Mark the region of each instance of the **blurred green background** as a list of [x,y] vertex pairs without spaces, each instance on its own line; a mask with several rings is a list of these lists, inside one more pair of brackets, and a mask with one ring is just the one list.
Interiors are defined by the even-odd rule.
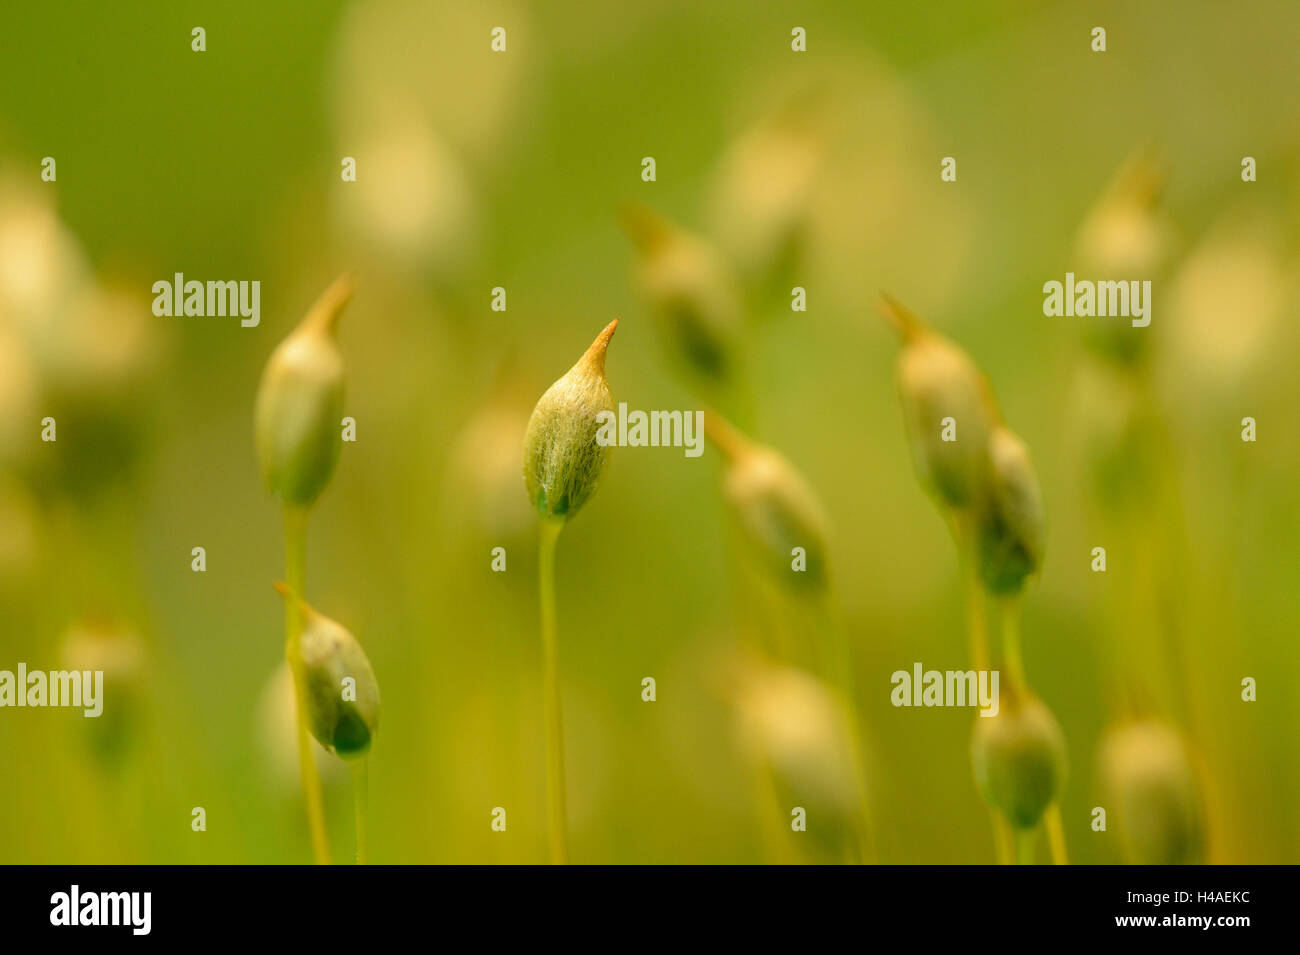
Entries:
[[[1107,691],[1116,652],[1147,679],[1152,711],[1179,724],[1204,767],[1211,862],[1278,863],[1300,860],[1300,701],[1296,380],[1300,210],[1300,82],[1294,63],[1300,12],[1292,2],[770,4],[627,1],[623,3],[228,2],[116,5],[4,3],[0,28],[0,668],[56,668],[87,631],[122,669],[120,718],[100,724],[67,710],[0,710],[0,862],[298,862],[310,859],[282,690],[272,682],[282,655],[282,528],[252,454],[251,404],[265,358],[335,274],[355,268],[362,282],[340,331],[358,434],[311,518],[307,597],[363,641],[382,686],[384,713],[371,764],[374,862],[541,862],[545,848],[534,522],[518,475],[523,424],[534,402],[615,315],[623,319],[606,365],[615,400],[646,410],[702,406],[673,366],[629,277],[634,254],[617,221],[620,203],[639,199],[738,258],[727,199],[752,131],[793,109],[817,160],[797,204],[801,241],[789,282],[750,301],[745,339],[755,403],[748,428],[802,471],[832,520],[831,567],[862,693],[875,850],[884,862],[991,862],[992,832],[970,775],[968,710],[892,708],[890,672],[968,666],[956,556],[910,464],[893,377],[898,344],[873,307],[884,288],[962,345],[991,376],[1007,419],[1034,453],[1050,518],[1046,565],[1023,603],[1030,680],[1064,726],[1071,764],[1062,809],[1074,861],[1119,861],[1115,834],[1089,831],[1091,807],[1107,804],[1096,753],[1117,713]],[[720,494],[717,453],[620,448],[598,493],[559,543],[559,599],[573,858],[580,862],[715,862],[837,858],[815,833],[768,835],[736,709],[719,675],[774,617],[753,611]],[[1071,269],[1078,230],[1124,161],[1148,144],[1165,156],[1168,265],[1156,278],[1142,405],[1160,436],[1150,496],[1117,514],[1097,491],[1087,434],[1118,386],[1094,380],[1082,319],[1044,318],[1041,285]],[[152,316],[150,286],[179,271],[194,279],[260,280],[262,322]],[[352,826],[346,772],[322,755],[335,858],[349,858]],[[59,417],[58,443],[39,442],[43,415]],[[789,312],[789,286],[807,288],[808,312]],[[1092,547],[1111,552],[1107,575],[1089,571]],[[1106,26],[1109,51],[1090,52],[1089,30]],[[1241,182],[1241,157],[1257,157],[1259,182]],[[341,157],[357,157],[358,182],[340,181]],[[942,156],[958,159],[957,182],[939,181]],[[790,51],[791,27],[807,28],[808,52]],[[489,51],[492,27],[507,28],[507,53]],[[1258,443],[1239,440],[1245,415],[1258,419]],[[494,546],[507,548],[508,572],[489,571]],[[192,547],[207,548],[207,572],[190,571]],[[641,157],[657,158],[657,182],[641,181]],[[1244,676],[1258,680],[1258,702],[1240,701]],[[39,181],[44,156],[57,159],[57,182]],[[494,286],[507,289],[508,311],[489,310]],[[658,680],[657,702],[641,702],[644,676]],[[190,831],[194,806],[207,809],[207,832]],[[192,27],[205,27],[207,52],[190,50]],[[489,828],[496,806],[508,810],[506,833]],[[1140,575],[1125,555],[1154,553]]]

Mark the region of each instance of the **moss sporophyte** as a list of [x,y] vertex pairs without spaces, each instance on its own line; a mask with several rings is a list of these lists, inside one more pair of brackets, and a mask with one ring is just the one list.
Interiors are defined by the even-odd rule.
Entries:
[[268,488],[288,506],[310,507],[327,485],[336,465],[340,449],[339,428],[344,398],[344,363],[336,337],[337,323],[354,290],[354,279],[348,274],[333,283],[313,306],[295,330],[279,344],[268,361],[259,386],[255,410],[255,435],[258,455]]
[[287,601],[298,601],[304,622],[301,638],[302,671],[305,678],[308,720],[312,734],[326,749],[344,759],[359,759],[367,753],[378,730],[380,699],[378,684],[368,658],[353,634],[337,622],[323,615],[291,593],[283,583],[277,583],[276,589]]
[[617,318],[608,324],[574,365],[543,394],[533,410],[525,434],[523,460],[524,483],[529,500],[542,521],[539,538],[539,583],[543,652],[543,693],[546,736],[547,819],[551,862],[562,864],[568,860],[563,722],[559,682],[559,663],[555,600],[555,554],[558,537],[565,525],[592,498],[613,449],[598,439],[602,416],[613,413],[613,401],[605,374],[606,351],[619,322]]
[[[1006,426],[989,380],[963,350],[931,329],[911,311],[888,296],[882,296],[881,310],[903,343],[898,362],[899,393],[912,455],[919,477],[950,526],[962,566],[972,658],[977,671],[987,670],[990,660],[987,625],[988,597],[995,597],[1002,622],[1002,660],[1007,670],[1007,702],[996,716],[976,722],[971,754],[980,791],[992,809],[999,853],[1005,863],[1015,851],[1021,861],[1033,861],[1033,831],[1045,815],[1053,859],[1064,862],[1065,846],[1059,806],[1055,805],[1064,772],[1065,740],[1051,712],[1029,689],[1021,653],[1018,599],[1027,581],[1041,567],[1045,535],[1045,512],[1041,491],[1026,445]],[[1016,850],[1012,850],[1008,823],[1015,830]]]
[[614,405],[605,374],[606,350],[618,324],[615,318],[601,333],[567,373],[551,385],[538,401],[529,420],[524,443],[524,476],[528,497],[543,520],[564,522],[578,512],[594,492],[612,451],[612,447],[597,440],[604,414],[614,414]]
[[672,223],[642,203],[629,203],[621,209],[621,222],[636,251],[635,283],[650,308],[671,358],[703,381],[725,382],[733,375],[734,348],[744,322],[739,287],[720,256],[709,244]]
[[1144,718],[1108,730],[1100,750],[1100,767],[1108,791],[1125,858],[1134,864],[1155,865],[1197,864],[1204,861],[1207,844],[1206,808],[1192,751],[1178,729],[1163,720]]
[[[822,592],[829,584],[826,562],[827,519],[811,488],[793,466],[780,454],[746,438],[717,414],[709,413],[704,417],[706,435],[721,452],[725,461],[724,494],[731,511],[751,550],[783,585],[799,590]],[[802,565],[798,572],[792,572],[792,555],[802,556]]]
[[[265,482],[282,504],[286,551],[285,655],[294,680],[300,773],[314,856],[317,863],[328,863],[330,857],[321,785],[310,743],[309,725],[320,730],[312,721],[312,691],[304,656],[306,526],[310,509],[331,478],[339,456],[344,395],[344,363],[336,338],[337,323],[355,288],[354,276],[347,274],[333,282],[308,311],[300,323],[273,351],[263,372],[254,409],[254,440]],[[360,807],[364,806],[364,763],[360,763],[356,778],[358,808],[358,857],[363,857]],[[354,742],[349,734],[345,748]]]
[[324,748],[352,765],[356,824],[356,860],[359,865],[368,863],[368,775],[367,756],[378,730],[380,703],[379,687],[369,660],[357,639],[342,625],[318,612],[295,595],[281,582],[275,588],[288,602],[297,604],[304,625],[299,639],[303,692],[308,723],[312,734]]
[[872,857],[870,813],[852,650],[839,618],[828,561],[829,522],[813,489],[785,456],[746,437],[717,413],[707,412],[704,418],[705,433],[724,459],[723,494],[748,551],[754,557],[766,579],[813,611],[814,629],[820,639],[812,650],[822,661],[845,737],[858,805],[852,824],[855,858],[863,863]]

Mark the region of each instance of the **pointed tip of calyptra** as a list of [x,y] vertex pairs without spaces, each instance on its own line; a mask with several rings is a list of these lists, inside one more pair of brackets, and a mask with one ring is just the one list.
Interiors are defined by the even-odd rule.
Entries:
[[719,449],[727,460],[733,462],[746,455],[752,447],[749,441],[745,438],[717,412],[707,409],[704,413],[704,426],[706,438]]
[[273,582],[273,587],[282,598],[288,601],[297,601],[301,606],[304,612],[310,615],[314,612],[308,603],[282,580],[277,580]]
[[302,597],[298,594],[283,581],[278,580],[273,583],[273,587],[280,596],[287,601],[296,601],[301,611],[305,625],[321,618],[319,612]]
[[583,356],[580,363],[595,367],[600,373],[604,374],[606,354],[609,344],[619,324],[619,318],[614,318],[599,334],[586,351]]
[[668,220],[662,216],[645,203],[638,200],[634,200],[621,203],[618,212],[618,218],[621,226],[638,250],[647,253],[652,252],[666,244],[672,233],[672,227]]
[[922,336],[926,330],[924,322],[913,312],[887,293],[881,291],[878,306],[878,310],[896,331],[905,343],[913,342]]
[[336,278],[316,300],[301,323],[301,327],[332,334],[336,331],[341,314],[354,295],[358,281],[357,272],[349,270]]
[[1138,143],[1125,156],[1108,183],[1102,198],[1143,198],[1154,201],[1167,182],[1170,171],[1170,162],[1167,151],[1159,141],[1151,139]]

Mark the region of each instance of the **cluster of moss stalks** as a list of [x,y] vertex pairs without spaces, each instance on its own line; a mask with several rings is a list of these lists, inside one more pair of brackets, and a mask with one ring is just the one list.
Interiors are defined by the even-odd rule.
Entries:
[[1066,862],[1066,847],[1058,800],[1067,770],[1064,734],[1050,709],[1030,690],[1021,653],[1018,603],[1027,581],[1041,566],[1045,535],[1045,514],[1040,487],[1025,444],[1005,424],[988,379],[962,349],[933,330],[901,304],[885,296],[881,310],[898,332],[903,346],[898,359],[899,392],[912,455],[919,477],[950,527],[962,566],[972,662],[977,671],[991,666],[987,619],[988,605],[994,603],[1001,621],[1000,663],[1006,675],[996,716],[976,718],[970,753],[978,788],[993,811],[996,843],[1001,860],[1033,861],[1033,835],[1045,816],[1053,861]]
[[285,601],[285,656],[293,678],[301,781],[315,861],[324,865],[331,860],[322,789],[308,733],[330,752],[353,765],[357,863],[368,861],[367,756],[378,728],[380,697],[376,676],[359,642],[346,628],[312,608],[305,600],[306,528],[310,510],[330,480],[339,457],[344,396],[344,364],[336,337],[338,319],[355,290],[352,276],[342,276],[326,290],[297,327],[272,353],[264,370],[256,400],[254,430],[256,447],[267,486],[282,504],[286,550],[286,580],[275,585]]

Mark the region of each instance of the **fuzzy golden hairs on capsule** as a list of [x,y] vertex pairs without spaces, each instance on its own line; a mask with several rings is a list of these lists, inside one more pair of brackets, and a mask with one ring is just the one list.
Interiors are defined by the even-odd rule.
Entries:
[[524,445],[524,480],[529,499],[537,513],[546,520],[566,521],[576,514],[595,491],[613,449],[597,441],[600,413],[614,411],[613,399],[605,375],[605,359],[608,345],[618,325],[618,319],[613,319],[567,373],[551,385],[538,401],[528,423]]

